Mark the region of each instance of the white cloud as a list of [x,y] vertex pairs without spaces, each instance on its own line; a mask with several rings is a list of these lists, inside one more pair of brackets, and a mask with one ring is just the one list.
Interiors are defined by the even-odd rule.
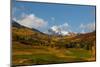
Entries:
[[54,33],[61,34],[61,28],[58,26],[54,26],[52,27],[51,28],[51,29]]
[[50,33],[56,34],[67,35],[70,30],[70,25],[67,23],[65,23],[61,25],[56,26],[58,25],[56,25],[51,27],[49,32],[52,32]]
[[88,24],[87,26],[89,30],[90,31],[94,31],[95,29],[95,23],[90,23],[92,24]]
[[14,16],[12,19],[17,22],[17,20]]
[[67,31],[62,31],[61,34],[64,35],[68,35],[70,33]]
[[20,24],[27,27],[32,28],[38,29],[43,27],[47,26],[48,22],[47,22],[41,18],[37,17],[33,14],[31,14],[27,15],[23,13],[21,16],[22,17],[18,20],[17,20],[19,24]]
[[83,31],[86,32],[91,32],[95,30],[95,21],[94,23],[82,24],[81,23],[80,28],[82,29],[82,33]]
[[59,26],[62,30],[66,30],[69,31],[70,26],[67,22]]

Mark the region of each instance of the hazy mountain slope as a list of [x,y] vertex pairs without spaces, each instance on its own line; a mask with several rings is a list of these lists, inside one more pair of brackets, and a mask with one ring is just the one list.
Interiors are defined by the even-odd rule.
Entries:
[[32,29],[25,27],[21,25],[16,22],[13,22],[12,25],[12,37],[13,41],[17,41],[23,43],[27,45],[30,44],[28,45],[37,44],[35,43],[39,44],[42,43],[47,42],[48,37],[49,36],[45,34],[40,32],[41,31],[35,30],[37,29]]

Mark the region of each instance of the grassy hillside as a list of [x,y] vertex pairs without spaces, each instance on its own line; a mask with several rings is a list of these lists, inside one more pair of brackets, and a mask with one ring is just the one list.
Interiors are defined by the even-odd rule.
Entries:
[[12,61],[13,65],[28,65],[45,64],[60,63],[71,62],[75,62],[88,61],[92,61],[96,60],[95,57],[95,45],[96,47],[95,41],[96,35],[95,37],[95,32],[92,32],[84,34],[79,34],[75,36],[60,36],[48,35],[41,32],[35,29],[25,28],[27,27],[22,26],[15,22],[13,23],[12,24]]

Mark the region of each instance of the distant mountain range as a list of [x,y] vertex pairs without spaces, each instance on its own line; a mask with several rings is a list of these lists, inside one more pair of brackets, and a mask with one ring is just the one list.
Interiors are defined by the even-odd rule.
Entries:
[[[40,32],[39,30],[33,28],[29,28],[21,25],[17,22],[13,20],[12,21],[12,27],[21,28],[19,29],[24,28],[34,31],[35,32],[37,32],[45,35],[49,35],[52,34],[50,35],[53,35],[58,36],[56,35],[60,36],[58,35],[67,36],[74,36],[81,35],[79,36],[84,35],[86,34],[84,33],[80,33],[68,32],[66,34],[59,32],[61,33],[54,32],[54,31],[50,29],[47,31],[51,34],[45,34],[47,33]],[[97,31],[92,31],[95,32]],[[88,34],[89,34],[89,33],[85,33]],[[93,32],[89,32],[91,33]]]
[[[87,45],[90,45],[88,44],[93,45],[94,42],[95,44],[96,36],[96,31],[91,32],[82,34],[80,33],[76,34],[71,32],[67,33],[70,35],[60,36],[62,35],[51,35],[45,34],[35,29],[28,28],[17,23],[18,22],[13,21],[12,24],[12,37],[13,41],[19,42],[25,44],[33,45],[31,44],[35,45],[39,45],[43,44],[44,45],[48,45],[53,44],[54,45],[58,44],[61,45],[65,45],[65,46],[69,45],[69,44],[73,46],[73,44],[76,45],[76,44],[80,44],[80,45],[81,47],[85,47],[87,46],[84,46],[85,45],[89,46]],[[83,46],[82,46],[81,45],[83,44],[85,44]]]

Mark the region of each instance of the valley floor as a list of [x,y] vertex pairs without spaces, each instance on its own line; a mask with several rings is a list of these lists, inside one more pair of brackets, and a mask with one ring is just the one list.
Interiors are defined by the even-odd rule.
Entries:
[[17,42],[16,43],[17,45],[12,46],[13,49],[12,52],[13,50],[12,54],[13,58],[12,56],[12,64],[15,65],[31,65],[46,64],[52,64],[61,63],[76,62],[81,62],[90,61],[94,61],[95,59],[95,54],[94,56],[93,52],[87,50],[76,48],[78,49],[74,48],[67,48],[69,49],[65,48],[67,49],[63,48],[59,49],[45,46],[40,46],[42,47],[38,46],[39,47],[35,46],[25,45],[24,46]]

